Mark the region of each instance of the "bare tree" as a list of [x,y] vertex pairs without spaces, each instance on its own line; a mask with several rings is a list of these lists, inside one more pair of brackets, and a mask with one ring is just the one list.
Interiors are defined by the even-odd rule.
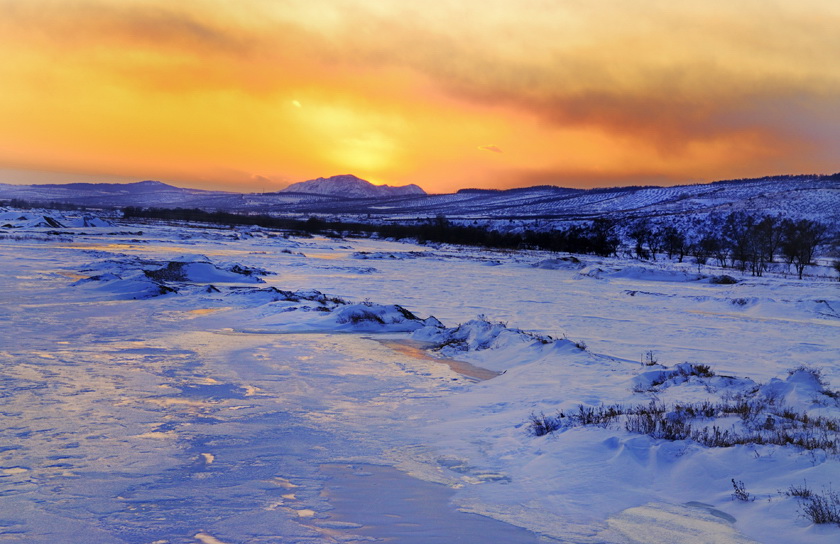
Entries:
[[802,279],[805,267],[812,264],[817,247],[827,240],[827,226],[821,223],[805,219],[795,220],[786,219],[782,223],[782,229],[783,235],[781,245],[781,250],[789,265],[794,265],[799,278]]

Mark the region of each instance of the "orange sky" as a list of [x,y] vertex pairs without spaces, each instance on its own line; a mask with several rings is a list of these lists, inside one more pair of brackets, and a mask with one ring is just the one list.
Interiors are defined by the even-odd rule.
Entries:
[[376,183],[417,184],[431,192],[449,192],[464,187],[508,187],[549,184],[579,187],[681,183],[788,173],[831,173],[840,171],[840,6],[836,0],[706,0],[699,2],[656,0],[484,0],[407,2],[399,0],[0,0],[0,183],[160,180],[186,187],[240,191],[277,190],[292,182],[350,172]]

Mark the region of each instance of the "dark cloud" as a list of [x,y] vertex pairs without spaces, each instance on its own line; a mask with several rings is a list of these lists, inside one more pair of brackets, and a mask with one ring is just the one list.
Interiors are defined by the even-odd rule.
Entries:
[[[762,139],[768,151],[787,140],[793,148],[803,142],[800,127],[808,133],[826,112],[803,107],[800,100],[820,102],[827,92],[836,101],[840,93],[840,73],[828,50],[840,48],[840,39],[829,17],[824,21],[807,14],[798,16],[765,10],[745,10],[722,10],[722,16],[700,21],[680,20],[686,32],[655,28],[650,36],[635,36],[623,27],[590,28],[593,37],[587,47],[566,47],[563,35],[544,35],[542,41],[521,36],[529,30],[521,27],[506,35],[487,30],[494,41],[467,38],[455,31],[448,32],[415,17],[393,18],[358,12],[347,16],[345,36],[337,38],[348,44],[344,61],[409,67],[428,76],[452,96],[469,103],[520,110],[554,127],[593,127],[619,137],[647,141],[666,156],[680,156],[694,145],[728,141],[739,134],[749,134],[752,146]],[[777,110],[795,109],[797,113],[781,121]],[[354,34],[362,17],[366,33]],[[779,36],[784,36],[789,48],[780,47]],[[610,33],[630,35],[622,41]],[[454,20],[452,27],[461,30],[461,21]],[[745,24],[742,17],[751,17],[755,23]],[[825,141],[809,142],[824,148]]]
[[253,48],[253,42],[246,34],[215,20],[213,15],[173,7],[179,4],[129,3],[95,0],[73,2],[42,0],[15,1],[7,0],[0,3],[0,10],[8,24],[6,31],[24,34],[28,39],[50,41],[61,45],[69,55],[77,48],[105,47],[117,45],[138,48],[190,51],[206,53],[222,52],[229,54],[241,54]]

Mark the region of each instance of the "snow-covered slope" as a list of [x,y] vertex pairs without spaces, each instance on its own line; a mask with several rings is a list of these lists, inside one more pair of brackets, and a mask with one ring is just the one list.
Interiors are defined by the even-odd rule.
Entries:
[[702,218],[711,213],[745,210],[756,213],[817,220],[829,224],[840,224],[840,175],[785,176],[668,187],[624,187],[586,190],[543,186],[498,191],[480,190],[463,190],[453,194],[426,194],[417,186],[394,187],[377,186],[350,175],[321,178],[292,185],[278,193],[243,194],[183,189],[156,182],[143,182],[134,184],[0,185],[0,199],[21,199],[39,202],[67,202],[92,206],[126,206],[198,208],[241,212],[352,215],[361,220],[399,220],[445,215],[451,219],[501,221],[573,221],[601,216],[626,217],[688,215]]

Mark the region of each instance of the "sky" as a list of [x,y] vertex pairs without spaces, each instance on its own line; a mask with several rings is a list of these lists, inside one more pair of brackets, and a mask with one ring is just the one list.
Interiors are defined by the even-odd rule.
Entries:
[[425,0],[178,0],[0,0],[0,183],[124,182],[154,179],[185,187],[246,192],[278,190],[293,182],[351,173],[377,184],[417,184],[430,192],[450,192],[465,187],[506,188],[543,184],[583,188],[628,185],[668,185],[780,174],[840,172],[840,3],[835,0],[596,0]]

